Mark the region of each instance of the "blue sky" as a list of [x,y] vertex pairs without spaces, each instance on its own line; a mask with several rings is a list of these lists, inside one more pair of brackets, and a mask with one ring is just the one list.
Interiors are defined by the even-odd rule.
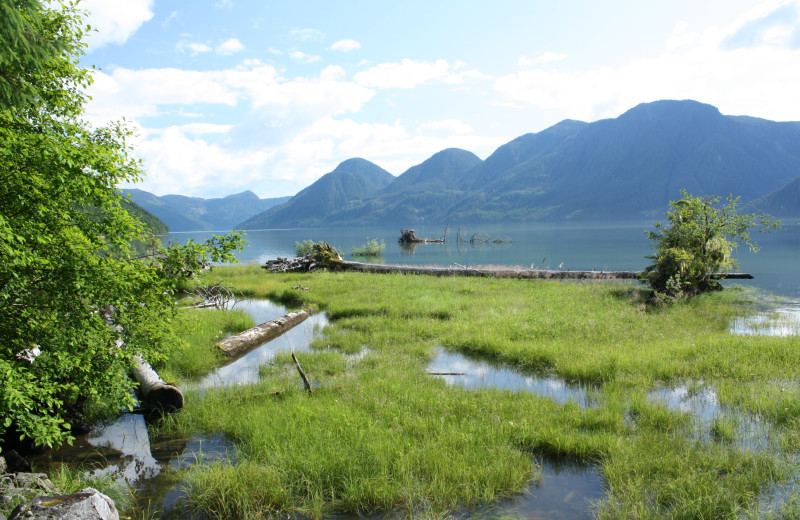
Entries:
[[724,114],[749,115],[776,120],[800,120],[800,0],[762,2],[742,0],[609,1],[467,0],[388,1],[272,0],[82,0],[94,31],[82,63],[98,67],[86,115],[94,125],[123,118],[136,130],[135,151],[143,161],[146,178],[134,186],[154,193],[218,197],[250,189],[262,197],[293,195],[350,157],[363,157],[398,175],[446,147],[466,148],[484,159],[501,144],[527,132],[538,132],[566,118],[590,121],[617,116],[639,103],[662,99],[694,99],[717,106]]

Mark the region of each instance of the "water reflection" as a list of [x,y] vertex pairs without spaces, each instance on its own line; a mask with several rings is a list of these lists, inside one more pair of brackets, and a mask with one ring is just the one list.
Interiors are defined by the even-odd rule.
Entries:
[[763,451],[769,447],[770,424],[766,422],[721,405],[715,389],[702,385],[682,385],[674,388],[664,387],[653,390],[648,393],[648,398],[653,401],[663,403],[668,409],[690,414],[694,420],[693,437],[700,440],[709,441],[719,436],[713,432],[719,423],[729,423],[734,430],[736,436],[734,441],[737,446],[743,449]]
[[217,368],[213,370],[196,384],[196,388],[205,389],[214,387],[253,383],[257,382],[259,378],[259,367],[272,360],[277,352],[286,351],[309,351],[311,341],[320,335],[322,329],[328,322],[327,316],[322,312],[309,317],[304,321],[280,336],[256,348],[247,354],[226,365]]
[[542,479],[518,495],[487,508],[485,517],[504,515],[519,518],[562,520],[587,520],[592,518],[592,505],[604,497],[606,492],[603,478],[598,467],[574,462],[566,462],[548,458],[541,461],[542,467]]
[[729,330],[732,334],[747,335],[784,336],[800,335],[800,300],[790,300],[779,306],[757,312],[751,315],[734,318]]
[[457,373],[462,375],[440,375],[449,384],[458,385],[467,388],[493,388],[517,391],[525,391],[549,398],[561,404],[573,402],[584,408],[594,406],[585,386],[567,383],[563,380],[555,377],[529,375],[507,367],[492,364],[486,361],[470,359],[463,354],[442,349],[437,349],[436,356],[427,369],[434,373]]

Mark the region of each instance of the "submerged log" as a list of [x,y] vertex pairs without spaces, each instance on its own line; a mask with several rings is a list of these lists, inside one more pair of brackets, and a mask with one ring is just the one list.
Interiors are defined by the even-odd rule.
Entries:
[[307,319],[310,313],[304,310],[300,310],[291,312],[279,318],[269,321],[220,341],[217,346],[227,357],[236,357],[255,347],[273,339],[281,335],[300,323]]
[[135,365],[133,372],[135,379],[139,382],[139,386],[144,398],[145,406],[150,409],[155,409],[169,412],[181,409],[184,405],[184,399],[180,390],[175,386],[163,381],[151,366],[144,359],[136,355],[134,359]]

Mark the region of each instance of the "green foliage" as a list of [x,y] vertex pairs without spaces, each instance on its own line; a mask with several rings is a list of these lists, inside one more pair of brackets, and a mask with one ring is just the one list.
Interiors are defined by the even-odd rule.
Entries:
[[309,239],[302,242],[295,242],[296,254],[297,257],[302,257],[321,252],[329,252],[331,257],[344,257],[340,250],[330,245],[325,241],[315,242]]
[[174,342],[170,323],[176,311],[172,295],[180,280],[212,262],[231,260],[231,250],[242,243],[241,236],[215,237],[206,243],[163,248],[140,259],[131,245],[145,234],[145,226],[128,212],[116,185],[140,179],[140,166],[127,143],[130,132],[121,122],[95,129],[83,120],[85,89],[91,82],[91,74],[77,64],[83,47],[80,14],[71,3],[51,9],[38,2],[2,2],[0,121],[0,364],[0,435],[11,434],[44,446],[70,439],[70,420],[81,416],[87,406],[100,403],[132,407],[131,381],[126,375],[136,353],[155,363],[163,359],[166,346]]
[[692,296],[700,293],[721,288],[720,283],[713,278],[715,274],[730,271],[738,266],[730,254],[740,241],[746,244],[755,252],[759,248],[751,238],[750,229],[758,224],[765,230],[776,229],[779,223],[773,218],[767,215],[739,214],[738,209],[739,198],[728,197],[726,205],[718,206],[719,198],[710,196],[692,196],[683,189],[681,200],[670,202],[670,210],[666,214],[668,225],[656,221],[654,231],[645,231],[654,249],[653,264],[647,267],[641,279],[649,282],[656,294],[656,299],[661,301]]
[[366,242],[360,246],[352,249],[352,256],[382,256],[386,246],[384,241],[382,238],[379,243],[377,239],[369,239],[368,236]]
[[295,242],[296,256],[299,257],[303,257],[308,255],[312,253],[315,242],[309,239],[301,242]]

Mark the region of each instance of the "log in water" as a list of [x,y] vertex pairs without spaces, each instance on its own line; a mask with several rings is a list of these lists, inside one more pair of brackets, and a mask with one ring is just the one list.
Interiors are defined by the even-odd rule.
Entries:
[[236,357],[241,355],[253,348],[279,336],[305,320],[310,316],[309,312],[304,310],[300,310],[291,312],[279,318],[269,321],[220,341],[217,346],[227,357]]

